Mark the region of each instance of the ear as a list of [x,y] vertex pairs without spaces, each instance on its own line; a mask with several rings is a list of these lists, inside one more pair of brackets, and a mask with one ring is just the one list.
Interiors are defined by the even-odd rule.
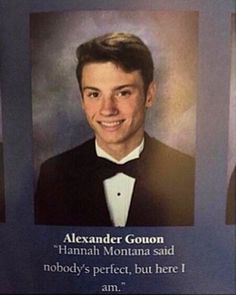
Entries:
[[156,85],[154,81],[152,81],[149,85],[147,90],[146,97],[145,106],[146,108],[150,108],[153,104],[155,97],[156,97],[157,89]]

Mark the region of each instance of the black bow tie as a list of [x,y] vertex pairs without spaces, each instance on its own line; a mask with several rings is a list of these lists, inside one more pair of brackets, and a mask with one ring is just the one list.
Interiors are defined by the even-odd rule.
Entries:
[[136,178],[139,170],[139,158],[130,161],[124,164],[117,164],[107,159],[99,157],[97,157],[96,162],[96,166],[95,164],[96,169],[95,174],[96,172],[97,176],[103,180],[111,177],[117,174],[118,173],[123,173],[134,178]]

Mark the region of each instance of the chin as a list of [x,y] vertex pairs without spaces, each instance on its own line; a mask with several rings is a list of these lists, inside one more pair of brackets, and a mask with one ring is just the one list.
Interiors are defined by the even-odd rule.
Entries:
[[125,141],[125,138],[120,136],[114,136],[110,135],[112,136],[102,136],[102,137],[100,136],[101,141],[105,143],[106,144],[119,144]]

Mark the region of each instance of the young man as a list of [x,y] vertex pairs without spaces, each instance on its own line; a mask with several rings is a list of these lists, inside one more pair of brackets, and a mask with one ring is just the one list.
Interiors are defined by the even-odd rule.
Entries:
[[148,48],[141,39],[134,35],[126,33],[110,33],[91,40],[79,46],[77,50],[78,63],[76,72],[82,98],[81,103],[89,124],[93,130],[95,137],[82,145],[46,161],[41,168],[35,199],[36,224],[78,225],[85,226],[124,226],[193,225],[194,219],[194,162],[192,158],[169,147],[148,136],[144,129],[145,114],[147,109],[152,106],[156,91],[153,79],[153,62],[151,54]]

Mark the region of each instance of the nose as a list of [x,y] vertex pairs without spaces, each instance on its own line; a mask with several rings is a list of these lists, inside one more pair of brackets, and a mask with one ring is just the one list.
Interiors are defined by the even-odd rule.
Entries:
[[115,99],[112,95],[107,95],[102,98],[100,110],[101,115],[106,116],[113,116],[117,114],[118,114],[118,109],[116,104]]

